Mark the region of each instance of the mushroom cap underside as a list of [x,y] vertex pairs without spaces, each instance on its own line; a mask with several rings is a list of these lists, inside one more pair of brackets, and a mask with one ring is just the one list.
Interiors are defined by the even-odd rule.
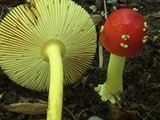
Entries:
[[20,85],[33,90],[44,91],[48,91],[49,87],[50,67],[49,62],[48,62],[42,58],[44,57],[41,53],[43,47],[46,42],[50,40],[58,40],[63,44],[65,48],[65,52],[63,58],[64,84],[69,84],[73,83],[82,77],[82,76],[90,66],[94,56],[96,49],[96,32],[95,27],[91,19],[89,14],[82,8],[73,2],[69,0],[33,0],[27,4],[20,5],[12,9],[6,16],[0,25],[0,65],[4,72],[16,83]]

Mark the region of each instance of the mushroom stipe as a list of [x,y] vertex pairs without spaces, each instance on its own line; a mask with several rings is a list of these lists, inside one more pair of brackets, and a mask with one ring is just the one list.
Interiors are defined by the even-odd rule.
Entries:
[[103,29],[100,34],[100,39],[101,43],[104,47],[107,50],[111,53],[109,63],[108,65],[107,78],[106,82],[103,84],[99,84],[95,89],[99,94],[100,95],[102,100],[105,101],[107,100],[114,104],[115,102],[114,96],[116,96],[120,101],[120,95],[123,91],[123,82],[122,78],[126,57],[134,56],[135,55],[139,53],[147,39],[146,32],[147,28],[147,24],[144,19],[142,15],[138,13],[137,9],[122,8],[117,10],[116,10],[110,14],[105,23]]

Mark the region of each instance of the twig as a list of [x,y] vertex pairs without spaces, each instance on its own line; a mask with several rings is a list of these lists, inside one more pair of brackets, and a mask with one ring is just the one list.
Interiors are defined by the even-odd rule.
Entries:
[[89,109],[86,108],[82,110],[78,115],[78,120],[80,120],[80,118],[83,112],[84,113],[86,111],[91,111],[89,112],[95,113],[95,112]]
[[[99,68],[102,68],[103,66],[103,48],[100,42],[99,42],[98,46],[99,58]],[[104,8],[104,16],[106,20],[107,18],[107,12],[108,14],[106,4],[106,0],[103,0]],[[115,5],[114,6],[115,2],[113,5],[113,9],[116,10],[117,9]],[[102,29],[103,25],[101,28]],[[101,30],[101,31],[102,31],[103,30]],[[99,39],[99,41],[100,41],[100,40]]]
[[104,11],[105,15],[104,13],[106,20],[107,18],[107,9],[106,4],[106,0],[103,0],[104,6]]
[[0,16],[0,21],[2,21],[4,10],[4,6],[2,6],[2,8]]
[[62,108],[64,109],[72,116],[73,120],[77,120],[77,119],[69,109],[65,107]]
[[[103,48],[100,42],[100,39],[99,42],[98,46],[99,58],[99,68],[102,68],[103,66]],[[107,1],[103,0],[104,7],[104,11],[105,15],[104,15],[107,20],[107,11],[106,2]]]
[[158,102],[149,112],[145,118],[143,119],[146,120],[152,112],[156,107],[160,106],[160,102]]
[[99,68],[102,68],[103,66],[103,48],[100,42],[100,41],[99,39],[98,46],[99,58]]

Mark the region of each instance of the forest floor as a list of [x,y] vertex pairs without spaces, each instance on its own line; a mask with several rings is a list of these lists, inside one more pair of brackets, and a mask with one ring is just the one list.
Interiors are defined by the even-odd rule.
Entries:
[[[64,87],[63,112],[63,120],[88,120],[92,116],[99,116],[103,120],[160,120],[160,0],[118,0],[115,5],[107,4],[107,10],[109,15],[113,11],[115,7],[118,9],[123,7],[132,8],[137,8],[144,17],[147,22],[149,27],[147,32],[148,40],[143,49],[139,54],[133,57],[127,58],[124,70],[123,79],[123,92],[121,96],[121,101],[117,101],[116,105],[112,105],[108,102],[102,102],[98,94],[94,91],[94,87],[105,82],[106,78],[107,68],[110,53],[103,49],[104,59],[104,64],[102,68],[99,67],[98,51],[96,54],[95,58],[93,62],[92,67],[84,77],[78,82],[74,84],[70,85]],[[0,120],[45,120],[47,114],[32,115],[28,115],[11,112],[4,110],[3,106],[8,105],[14,103],[29,102],[36,103],[47,102],[48,98],[48,93],[42,92],[38,92],[29,90],[18,85],[13,82],[1,71],[0,72]],[[73,0],[77,3],[86,9],[94,18],[97,29],[97,34],[99,34],[100,27],[104,22],[104,17],[99,16],[104,10],[103,4],[103,0]],[[16,3],[11,3],[7,6],[4,2],[0,2],[0,8],[2,12],[2,7],[6,7],[5,8],[9,6],[14,6],[23,1],[24,0],[12,0]],[[96,5],[92,8],[96,8],[94,12],[89,7],[93,5]],[[28,109],[24,107],[22,110]],[[93,16],[98,14],[98,17]],[[1,17],[3,19],[3,13]]]

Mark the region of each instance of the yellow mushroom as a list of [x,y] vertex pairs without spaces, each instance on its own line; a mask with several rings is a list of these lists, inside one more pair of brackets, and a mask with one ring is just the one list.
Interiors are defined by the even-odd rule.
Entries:
[[95,27],[88,13],[81,7],[76,4],[70,0],[31,0],[30,3],[20,5],[12,9],[6,16],[0,25],[0,65],[4,72],[9,76],[11,80],[20,85],[33,90],[42,91],[49,91],[47,118],[47,120],[61,120],[62,109],[63,91],[63,84],[69,84],[73,83],[82,77],[85,72],[89,68],[94,56],[96,49],[96,32]]

